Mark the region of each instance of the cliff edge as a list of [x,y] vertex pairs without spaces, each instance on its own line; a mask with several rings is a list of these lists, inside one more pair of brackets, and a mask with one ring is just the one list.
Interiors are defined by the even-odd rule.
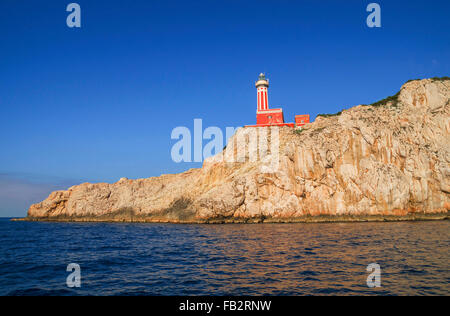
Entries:
[[[396,95],[371,105],[360,105],[333,115],[319,116],[314,123],[307,124],[300,132],[288,127],[274,128],[240,128],[230,140],[227,150],[232,155],[238,155],[248,151],[239,162],[230,162],[219,155],[207,159],[201,169],[192,169],[184,173],[137,180],[122,179],[116,183],[81,184],[64,191],[53,192],[46,200],[30,207],[26,220],[166,222],[187,223],[329,221],[428,219],[448,219],[450,203],[450,77],[408,81]],[[271,140],[265,155],[259,154],[260,159],[251,159],[252,152],[260,150],[249,145],[249,140],[254,133]]]

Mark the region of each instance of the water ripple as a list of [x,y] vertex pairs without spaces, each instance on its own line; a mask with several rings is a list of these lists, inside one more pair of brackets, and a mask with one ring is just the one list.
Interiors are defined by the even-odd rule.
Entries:
[[[354,223],[311,224],[209,225],[70,223],[38,223],[16,222],[0,219],[0,295],[355,295],[450,295],[449,240],[450,222]],[[73,262],[81,265],[82,287],[75,289],[66,288],[66,265]],[[366,268],[369,263],[379,263],[382,269],[382,288],[369,289],[366,284],[367,273]]]

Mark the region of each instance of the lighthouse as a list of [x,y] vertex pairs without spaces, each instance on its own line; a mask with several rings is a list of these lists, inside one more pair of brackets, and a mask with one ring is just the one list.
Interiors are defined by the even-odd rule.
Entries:
[[297,124],[297,127],[301,127],[309,122],[309,115],[296,115],[296,123],[284,123],[284,117],[282,108],[271,109],[269,108],[268,95],[269,81],[266,77],[264,73],[261,73],[255,83],[255,86],[257,90],[257,106],[256,117],[257,125],[248,125],[245,127],[254,127],[277,126],[284,126],[295,127]]
[[284,120],[283,112],[281,108],[275,109],[270,109],[268,102],[268,95],[269,81],[266,77],[264,73],[261,73],[255,83],[255,86],[257,90],[257,126],[285,125]]

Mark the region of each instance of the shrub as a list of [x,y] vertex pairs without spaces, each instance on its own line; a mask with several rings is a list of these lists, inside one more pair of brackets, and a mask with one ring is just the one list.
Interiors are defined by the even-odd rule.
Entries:
[[317,117],[321,116],[322,117],[329,117],[338,116],[342,114],[342,111],[340,111],[334,114],[318,114]]
[[450,77],[446,76],[442,77],[437,77],[429,78],[436,81],[439,81],[450,80]]
[[376,107],[380,106],[385,105],[390,102],[392,103],[392,106],[396,107],[398,104],[398,99],[400,92],[398,92],[398,93],[392,96],[390,96],[386,98],[371,104],[369,105],[372,106]]

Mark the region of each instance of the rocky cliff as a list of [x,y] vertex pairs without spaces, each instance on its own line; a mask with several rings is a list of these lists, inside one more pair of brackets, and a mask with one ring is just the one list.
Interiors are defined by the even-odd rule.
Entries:
[[[194,222],[269,222],[414,219],[448,218],[450,208],[450,79],[442,78],[410,81],[403,86],[398,94],[371,105],[360,105],[333,115],[319,116],[314,123],[308,124],[300,131],[288,127],[278,128],[240,128],[230,140],[226,152],[236,159],[227,160],[221,155],[207,159],[201,169],[192,169],[184,173],[137,180],[122,179],[116,183],[81,184],[64,191],[53,192],[46,200],[30,207],[27,220],[92,221]],[[250,137],[255,134],[270,141],[263,155],[260,147],[251,145]],[[251,158],[256,152],[257,159]]]

